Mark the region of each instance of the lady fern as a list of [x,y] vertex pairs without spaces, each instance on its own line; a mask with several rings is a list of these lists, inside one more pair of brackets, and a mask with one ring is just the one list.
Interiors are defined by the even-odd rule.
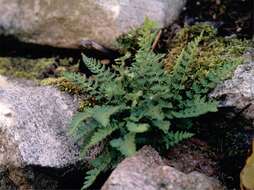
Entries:
[[[152,43],[157,33],[152,31],[154,26],[150,21],[146,21],[145,26],[139,30],[139,36],[138,41],[139,49],[134,56],[134,60],[131,66],[127,67],[123,61],[110,70],[95,60],[87,57],[83,55],[84,62],[87,66],[95,75],[93,79],[84,77],[78,74],[66,74],[65,77],[80,86],[90,95],[96,98],[97,105],[91,108],[88,108],[81,113],[77,113],[73,118],[71,125],[73,134],[80,138],[82,136],[87,139],[83,146],[84,154],[93,146],[103,141],[105,148],[101,155],[107,154],[107,159],[103,161],[102,157],[98,157],[94,162],[101,162],[101,164],[94,165],[94,169],[88,172],[84,188],[89,187],[100,173],[112,165],[112,161],[125,157],[133,155],[137,149],[146,144],[161,146],[168,148],[194,135],[187,131],[192,124],[192,119],[209,112],[214,112],[218,109],[215,101],[208,100],[206,93],[222,78],[212,73],[204,77],[203,81],[190,81],[188,77],[189,71],[195,62],[200,42],[202,41],[202,34],[191,42],[183,49],[174,66],[173,71],[169,73],[164,70],[163,63],[163,55],[154,53],[151,48]],[[85,133],[88,128],[89,138]]]

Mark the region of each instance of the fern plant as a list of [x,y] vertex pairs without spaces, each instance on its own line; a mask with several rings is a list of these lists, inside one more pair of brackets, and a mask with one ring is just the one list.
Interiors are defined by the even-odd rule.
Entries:
[[139,148],[146,144],[156,145],[158,147],[162,147],[169,148],[183,140],[191,137],[194,135],[188,131],[193,124],[193,119],[208,112],[213,112],[217,111],[217,103],[208,99],[207,92],[217,84],[221,79],[221,75],[217,73],[205,75],[202,81],[193,81],[189,80],[189,71],[195,62],[196,56],[198,52],[199,44],[202,40],[202,34],[184,48],[181,54],[178,58],[171,73],[166,72],[163,65],[163,55],[154,53],[151,49],[152,44],[156,35],[154,28],[154,23],[146,20],[145,25],[139,32],[138,44],[139,48],[135,55],[133,63],[128,67],[125,63],[124,59],[111,69],[101,64],[97,60],[83,56],[84,64],[94,73],[94,77],[88,78],[79,74],[69,73],[65,73],[65,78],[79,85],[87,94],[96,98],[96,106],[88,108],[74,116],[71,123],[71,132],[78,140],[82,142],[82,156],[90,149],[102,141],[104,145],[104,149],[101,153],[92,163],[93,169],[88,172],[83,189],[88,188],[95,180],[99,173],[111,168],[116,164],[116,160],[133,155]]

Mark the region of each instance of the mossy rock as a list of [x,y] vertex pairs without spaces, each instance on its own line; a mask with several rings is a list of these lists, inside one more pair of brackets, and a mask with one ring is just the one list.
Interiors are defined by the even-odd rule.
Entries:
[[198,76],[207,73],[207,71],[223,64],[230,61],[237,63],[237,65],[243,62],[243,55],[250,45],[251,41],[238,39],[236,37],[232,37],[224,38],[217,35],[217,30],[212,26],[208,24],[204,23],[203,24],[199,24],[191,26],[187,26],[180,30],[172,40],[169,45],[169,52],[166,58],[165,63],[165,68],[169,71],[173,68],[175,61],[176,63],[177,58],[181,53],[182,49],[186,46],[188,42],[192,40],[196,37],[203,33],[203,40],[199,48],[199,53],[196,59],[196,63],[193,68],[194,70],[190,72],[193,73],[198,72]]

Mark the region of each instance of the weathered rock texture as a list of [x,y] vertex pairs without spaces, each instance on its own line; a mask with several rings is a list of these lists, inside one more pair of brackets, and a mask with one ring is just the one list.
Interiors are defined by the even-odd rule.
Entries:
[[26,42],[49,45],[58,47],[73,48],[78,47],[81,39],[95,40],[96,42],[110,47],[115,39],[120,35],[126,32],[132,28],[142,24],[146,16],[149,18],[158,22],[161,27],[170,24],[177,17],[185,3],[185,0],[77,0],[73,1],[67,0],[0,0],[0,34],[17,36],[15,37]]
[[240,65],[236,70],[232,78],[223,82],[222,84],[218,85],[216,89],[210,94],[211,97],[216,98],[221,101],[220,102],[220,106],[223,107],[230,107],[235,108],[235,112],[240,113],[247,119],[254,121],[254,61],[252,55],[254,55],[253,53],[250,53],[248,60],[245,64]]
[[[77,108],[77,101],[69,95],[63,93],[52,87],[43,87],[37,86],[30,81],[20,80],[15,82],[7,80],[7,78],[0,76],[0,190],[9,189],[56,189],[58,182],[56,179],[62,177],[75,170],[70,168],[71,166],[80,167],[79,149],[72,138],[67,134],[68,128],[68,124],[74,112]],[[48,174],[53,176],[47,178]]]
[[155,150],[150,147],[144,147],[134,156],[126,159],[118,165],[111,175],[102,188],[102,190],[159,190],[157,189],[166,190],[218,190],[223,189],[215,179],[209,178],[202,174],[197,172],[192,172],[189,174],[185,174],[169,166],[165,165],[159,155]]
[[23,86],[20,84],[15,83],[9,84],[7,81],[0,78],[0,146],[0,165],[12,165],[16,166],[31,165],[35,165],[49,167],[63,167],[77,162],[78,158],[78,150],[73,141],[67,134],[68,123],[77,107],[71,97],[58,91],[54,88],[50,87]]

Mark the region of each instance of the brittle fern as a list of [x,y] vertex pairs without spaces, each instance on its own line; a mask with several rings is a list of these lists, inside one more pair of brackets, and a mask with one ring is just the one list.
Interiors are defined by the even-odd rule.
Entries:
[[[154,39],[156,35],[155,27],[152,21],[146,21],[143,28],[139,30],[138,44],[139,48],[134,56],[134,60],[130,67],[126,66],[124,61],[115,66],[110,70],[95,60],[87,57],[83,55],[84,62],[87,66],[96,76],[88,78],[79,74],[68,73],[64,76],[69,80],[81,86],[85,89],[87,94],[95,97],[98,105],[85,109],[84,112],[78,113],[73,117],[71,124],[72,130],[72,134],[80,139],[84,138],[83,155],[93,146],[103,141],[105,147],[100,156],[95,159],[92,164],[94,168],[87,172],[87,176],[83,189],[88,188],[95,180],[99,174],[115,165],[114,161],[135,154],[136,150],[145,144],[149,144],[167,148],[171,147],[183,140],[192,137],[192,133],[188,131],[190,126],[193,124],[192,120],[201,115],[211,112],[217,111],[217,102],[208,99],[207,92],[213,88],[223,78],[216,72],[221,72],[221,69],[215,70],[208,74],[198,81],[190,80],[189,75],[189,71],[195,62],[196,56],[199,49],[199,45],[203,38],[202,33],[185,47],[174,65],[172,72],[167,72],[164,68],[163,55],[154,53],[151,48]],[[226,70],[222,69],[226,76]]]

